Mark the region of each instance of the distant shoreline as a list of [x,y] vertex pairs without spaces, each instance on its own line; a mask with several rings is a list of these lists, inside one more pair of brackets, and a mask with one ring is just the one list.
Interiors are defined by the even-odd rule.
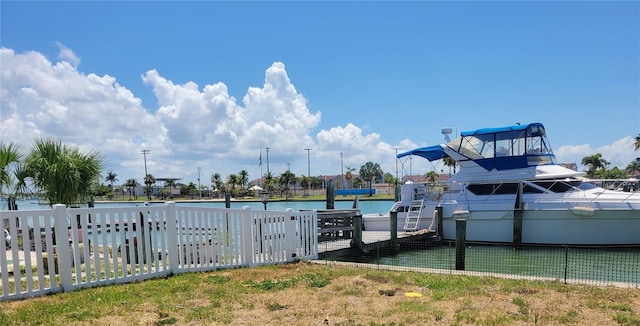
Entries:
[[[218,198],[214,199],[186,199],[164,200],[115,200],[96,200],[95,203],[106,204],[131,203],[138,203],[142,204],[147,203],[156,204],[160,204],[172,201],[178,203],[188,203],[225,202],[225,198]],[[326,199],[292,198],[288,199],[282,198],[270,198],[267,202],[308,202],[312,201],[317,202],[326,202]],[[358,197],[358,201],[385,201],[394,200],[394,197]],[[247,198],[241,199],[231,198],[229,202],[262,202],[262,198]],[[335,198],[335,201],[354,201],[356,197],[350,197],[344,198]]]

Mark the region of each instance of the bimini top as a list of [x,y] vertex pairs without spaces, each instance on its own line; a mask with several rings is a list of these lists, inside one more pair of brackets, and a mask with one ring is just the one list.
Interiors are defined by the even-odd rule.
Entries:
[[472,162],[488,170],[503,170],[550,164],[555,164],[555,157],[549,144],[544,127],[541,123],[532,123],[528,124],[519,124],[505,127],[493,128],[485,128],[472,131],[462,132],[459,137],[446,144],[420,148],[396,155],[399,158],[410,155],[416,155],[432,161],[447,157],[451,157],[464,166],[466,162]]
[[448,156],[443,150],[441,145],[434,145],[436,146],[425,147],[419,148],[406,152],[397,155],[398,159],[405,156],[414,155],[419,156],[425,158],[430,161],[441,159]]

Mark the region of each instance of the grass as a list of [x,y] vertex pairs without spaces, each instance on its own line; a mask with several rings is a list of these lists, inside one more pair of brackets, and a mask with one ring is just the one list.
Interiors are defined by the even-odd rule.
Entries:
[[[300,262],[292,264],[221,270],[199,273],[188,273],[136,283],[107,286],[35,298],[0,303],[0,325],[275,325],[411,325],[422,324],[457,325],[469,324],[486,325],[538,324],[543,325],[640,325],[640,290],[492,278],[391,271]],[[421,293],[422,297],[406,297],[407,292]]]

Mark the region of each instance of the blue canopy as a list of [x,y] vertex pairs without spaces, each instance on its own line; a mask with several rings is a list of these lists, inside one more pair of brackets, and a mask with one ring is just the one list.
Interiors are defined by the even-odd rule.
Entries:
[[440,145],[434,145],[434,146],[419,148],[406,152],[397,155],[397,158],[399,158],[410,155],[414,155],[422,157],[427,159],[430,161],[441,159],[448,156],[443,150]]
[[531,128],[533,132],[540,130],[544,130],[543,124],[539,123],[529,123],[531,124],[514,125],[505,127],[491,128],[484,128],[476,130],[470,131],[461,132],[461,136],[465,137],[466,136],[473,136],[489,134],[493,134],[511,131],[521,131],[526,129]]

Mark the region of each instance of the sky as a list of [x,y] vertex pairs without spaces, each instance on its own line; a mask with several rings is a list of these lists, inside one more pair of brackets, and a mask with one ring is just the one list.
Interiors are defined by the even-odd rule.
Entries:
[[543,123],[559,163],[576,163],[580,171],[582,157],[598,154],[621,170],[640,155],[633,147],[634,138],[640,134],[640,1],[413,1],[409,2],[319,1],[278,2],[70,1],[1,1],[0,6],[0,140],[4,143],[14,142],[26,150],[36,138],[53,138],[86,151],[99,151],[105,158],[105,172],[114,172],[120,184],[133,177],[141,183],[146,170],[156,178],[180,178],[180,182],[208,183],[212,174],[219,173],[224,179],[245,169],[253,181],[268,171],[277,176],[289,169],[297,176],[338,175],[371,162],[380,164],[382,170],[400,176],[444,169],[442,162],[431,163],[421,158],[396,160],[396,153],[443,143],[442,128],[449,127],[456,132],[534,122]]

